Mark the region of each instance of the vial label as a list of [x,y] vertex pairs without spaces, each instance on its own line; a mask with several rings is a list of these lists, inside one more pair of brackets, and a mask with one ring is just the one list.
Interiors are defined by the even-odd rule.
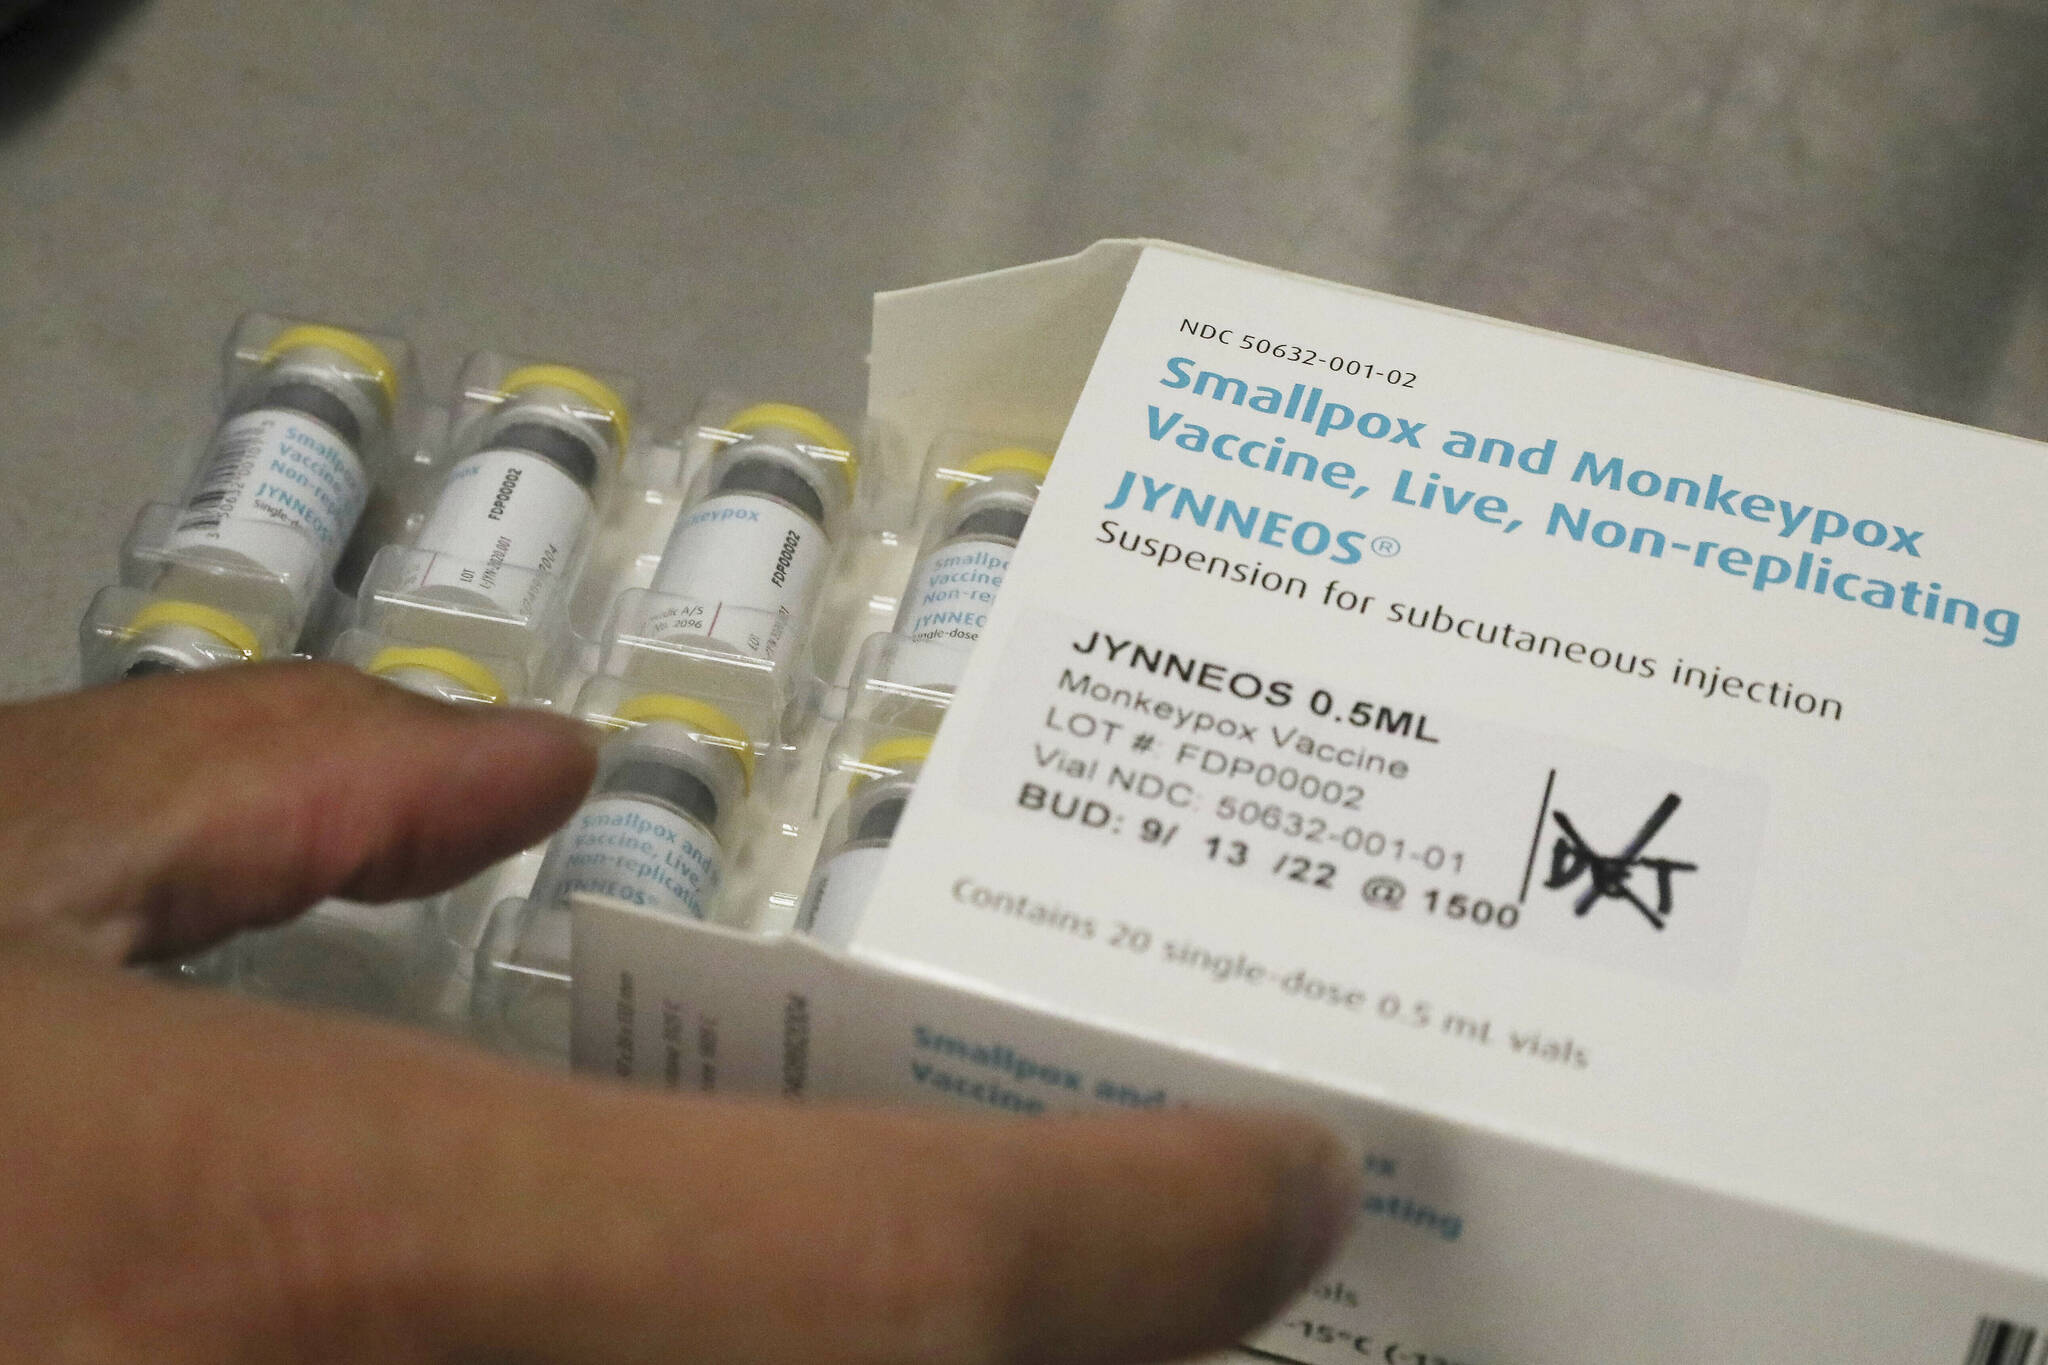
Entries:
[[658,608],[646,623],[647,633],[655,639],[678,640],[700,635],[737,647],[780,668],[786,666],[828,555],[827,539],[815,522],[778,502],[743,492],[710,496],[684,514],[673,535],[652,586],[656,592],[691,599]]
[[920,642],[972,647],[980,638],[1014,553],[1014,546],[1000,541],[969,538],[946,543],[927,556],[919,565],[903,598],[898,618],[898,633]]
[[587,801],[565,832],[557,895],[565,897],[573,893],[598,894],[670,915],[702,919],[720,881],[718,845],[701,825],[666,806],[628,795],[610,795]]
[[421,553],[408,558],[407,590],[478,600],[512,617],[530,616],[550,578],[565,566],[589,518],[593,503],[583,487],[553,462],[525,451],[493,450],[470,455],[452,469],[415,543]]
[[258,409],[233,417],[220,428],[200,479],[165,546],[172,551],[218,548],[295,583],[314,583],[329,577],[368,500],[369,482],[360,458],[330,428],[299,413],[276,409]]
[[799,915],[799,928],[821,941],[842,949],[849,945],[861,917],[879,881],[890,846],[881,844],[869,844],[844,849],[821,866]]

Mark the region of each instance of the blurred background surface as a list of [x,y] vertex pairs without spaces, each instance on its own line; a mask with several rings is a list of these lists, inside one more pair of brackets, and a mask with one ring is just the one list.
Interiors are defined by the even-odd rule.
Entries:
[[237,314],[253,306],[400,330],[424,350],[430,393],[444,392],[462,355],[480,347],[540,353],[638,375],[658,421],[679,421],[703,388],[729,384],[857,410],[872,292],[1063,254],[1104,236],[1163,236],[1263,263],[2040,439],[2048,427],[2048,3],[1402,3],[830,4],[761,0],[692,5],[354,0],[311,6],[240,0],[45,0],[0,34],[0,576],[0,698],[73,685],[76,623],[135,512],[208,428],[219,345]]

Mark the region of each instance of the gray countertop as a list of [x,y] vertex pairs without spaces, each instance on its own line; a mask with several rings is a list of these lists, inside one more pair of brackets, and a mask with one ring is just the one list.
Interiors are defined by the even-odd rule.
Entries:
[[50,0],[0,39],[0,621],[0,697],[71,685],[77,622],[134,511],[206,428],[220,342],[237,313],[254,306],[398,328],[423,349],[436,391],[475,347],[544,353],[638,374],[659,418],[679,419],[704,387],[731,384],[858,408],[871,292],[1067,253],[1105,235],[1162,236],[1291,269],[2025,435],[2048,437],[2048,4],[1465,4],[599,4]]

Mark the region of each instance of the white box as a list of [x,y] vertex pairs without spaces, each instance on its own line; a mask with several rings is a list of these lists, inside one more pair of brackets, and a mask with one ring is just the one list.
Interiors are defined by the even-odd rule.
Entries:
[[1506,1365],[1807,1359],[1952,1365],[2040,1365],[2031,1326],[2048,1325],[2048,1111],[2043,829],[2042,586],[2032,531],[2048,473],[2034,444],[1150,243],[1105,242],[1073,258],[877,298],[870,407],[920,443],[942,427],[1042,425],[1072,411],[1053,471],[848,958],[799,939],[661,921],[594,901],[577,907],[578,1063],[680,1088],[928,1101],[1009,1112],[1230,1101],[1308,1108],[1359,1135],[1368,1152],[1365,1212],[1340,1262],[1251,1346],[1277,1360]]

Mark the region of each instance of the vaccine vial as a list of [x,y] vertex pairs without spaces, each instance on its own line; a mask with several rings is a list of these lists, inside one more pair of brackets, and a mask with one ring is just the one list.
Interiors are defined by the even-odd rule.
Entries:
[[895,632],[914,641],[969,650],[978,642],[1052,458],[1039,451],[1010,447],[983,452],[963,462],[959,470],[975,479],[950,490],[902,597]]
[[497,705],[507,701],[507,691],[496,671],[467,653],[439,647],[390,646],[375,653],[364,666],[364,671],[414,692],[447,702]]
[[129,622],[126,676],[204,668],[260,657],[263,637],[250,618],[283,622],[287,649],[296,639],[319,592],[328,582],[363,511],[389,444],[398,394],[395,365],[378,345],[350,331],[306,324],[282,330],[230,402],[228,414],[217,429],[162,548],[169,566],[152,589],[154,600]]
[[932,743],[928,736],[894,736],[869,747],[859,760],[864,771],[854,777],[841,817],[833,826],[840,837],[821,857],[796,920],[798,930],[841,949],[848,945],[877,883],[894,834]]
[[561,365],[532,365],[514,369],[498,385],[504,401],[479,425],[471,451],[450,468],[416,537],[405,589],[418,598],[524,623],[531,620],[550,584],[558,582],[595,520],[600,490],[621,460],[629,438],[627,405],[609,385],[582,371]]
[[534,900],[552,904],[578,893],[604,896],[669,916],[702,920],[710,914],[722,874],[721,834],[750,787],[754,760],[746,732],[719,708],[698,699],[652,692],[631,699],[617,708],[616,719],[633,727],[611,741],[591,795],[552,844],[537,878]]
[[770,403],[749,407],[723,424],[741,437],[713,458],[703,498],[683,510],[666,545],[652,584],[655,593],[685,599],[658,607],[647,622],[646,634],[661,641],[708,638],[782,670],[791,661],[817,596],[840,520],[853,495],[858,470],[849,443],[838,428],[814,411],[788,404]]

